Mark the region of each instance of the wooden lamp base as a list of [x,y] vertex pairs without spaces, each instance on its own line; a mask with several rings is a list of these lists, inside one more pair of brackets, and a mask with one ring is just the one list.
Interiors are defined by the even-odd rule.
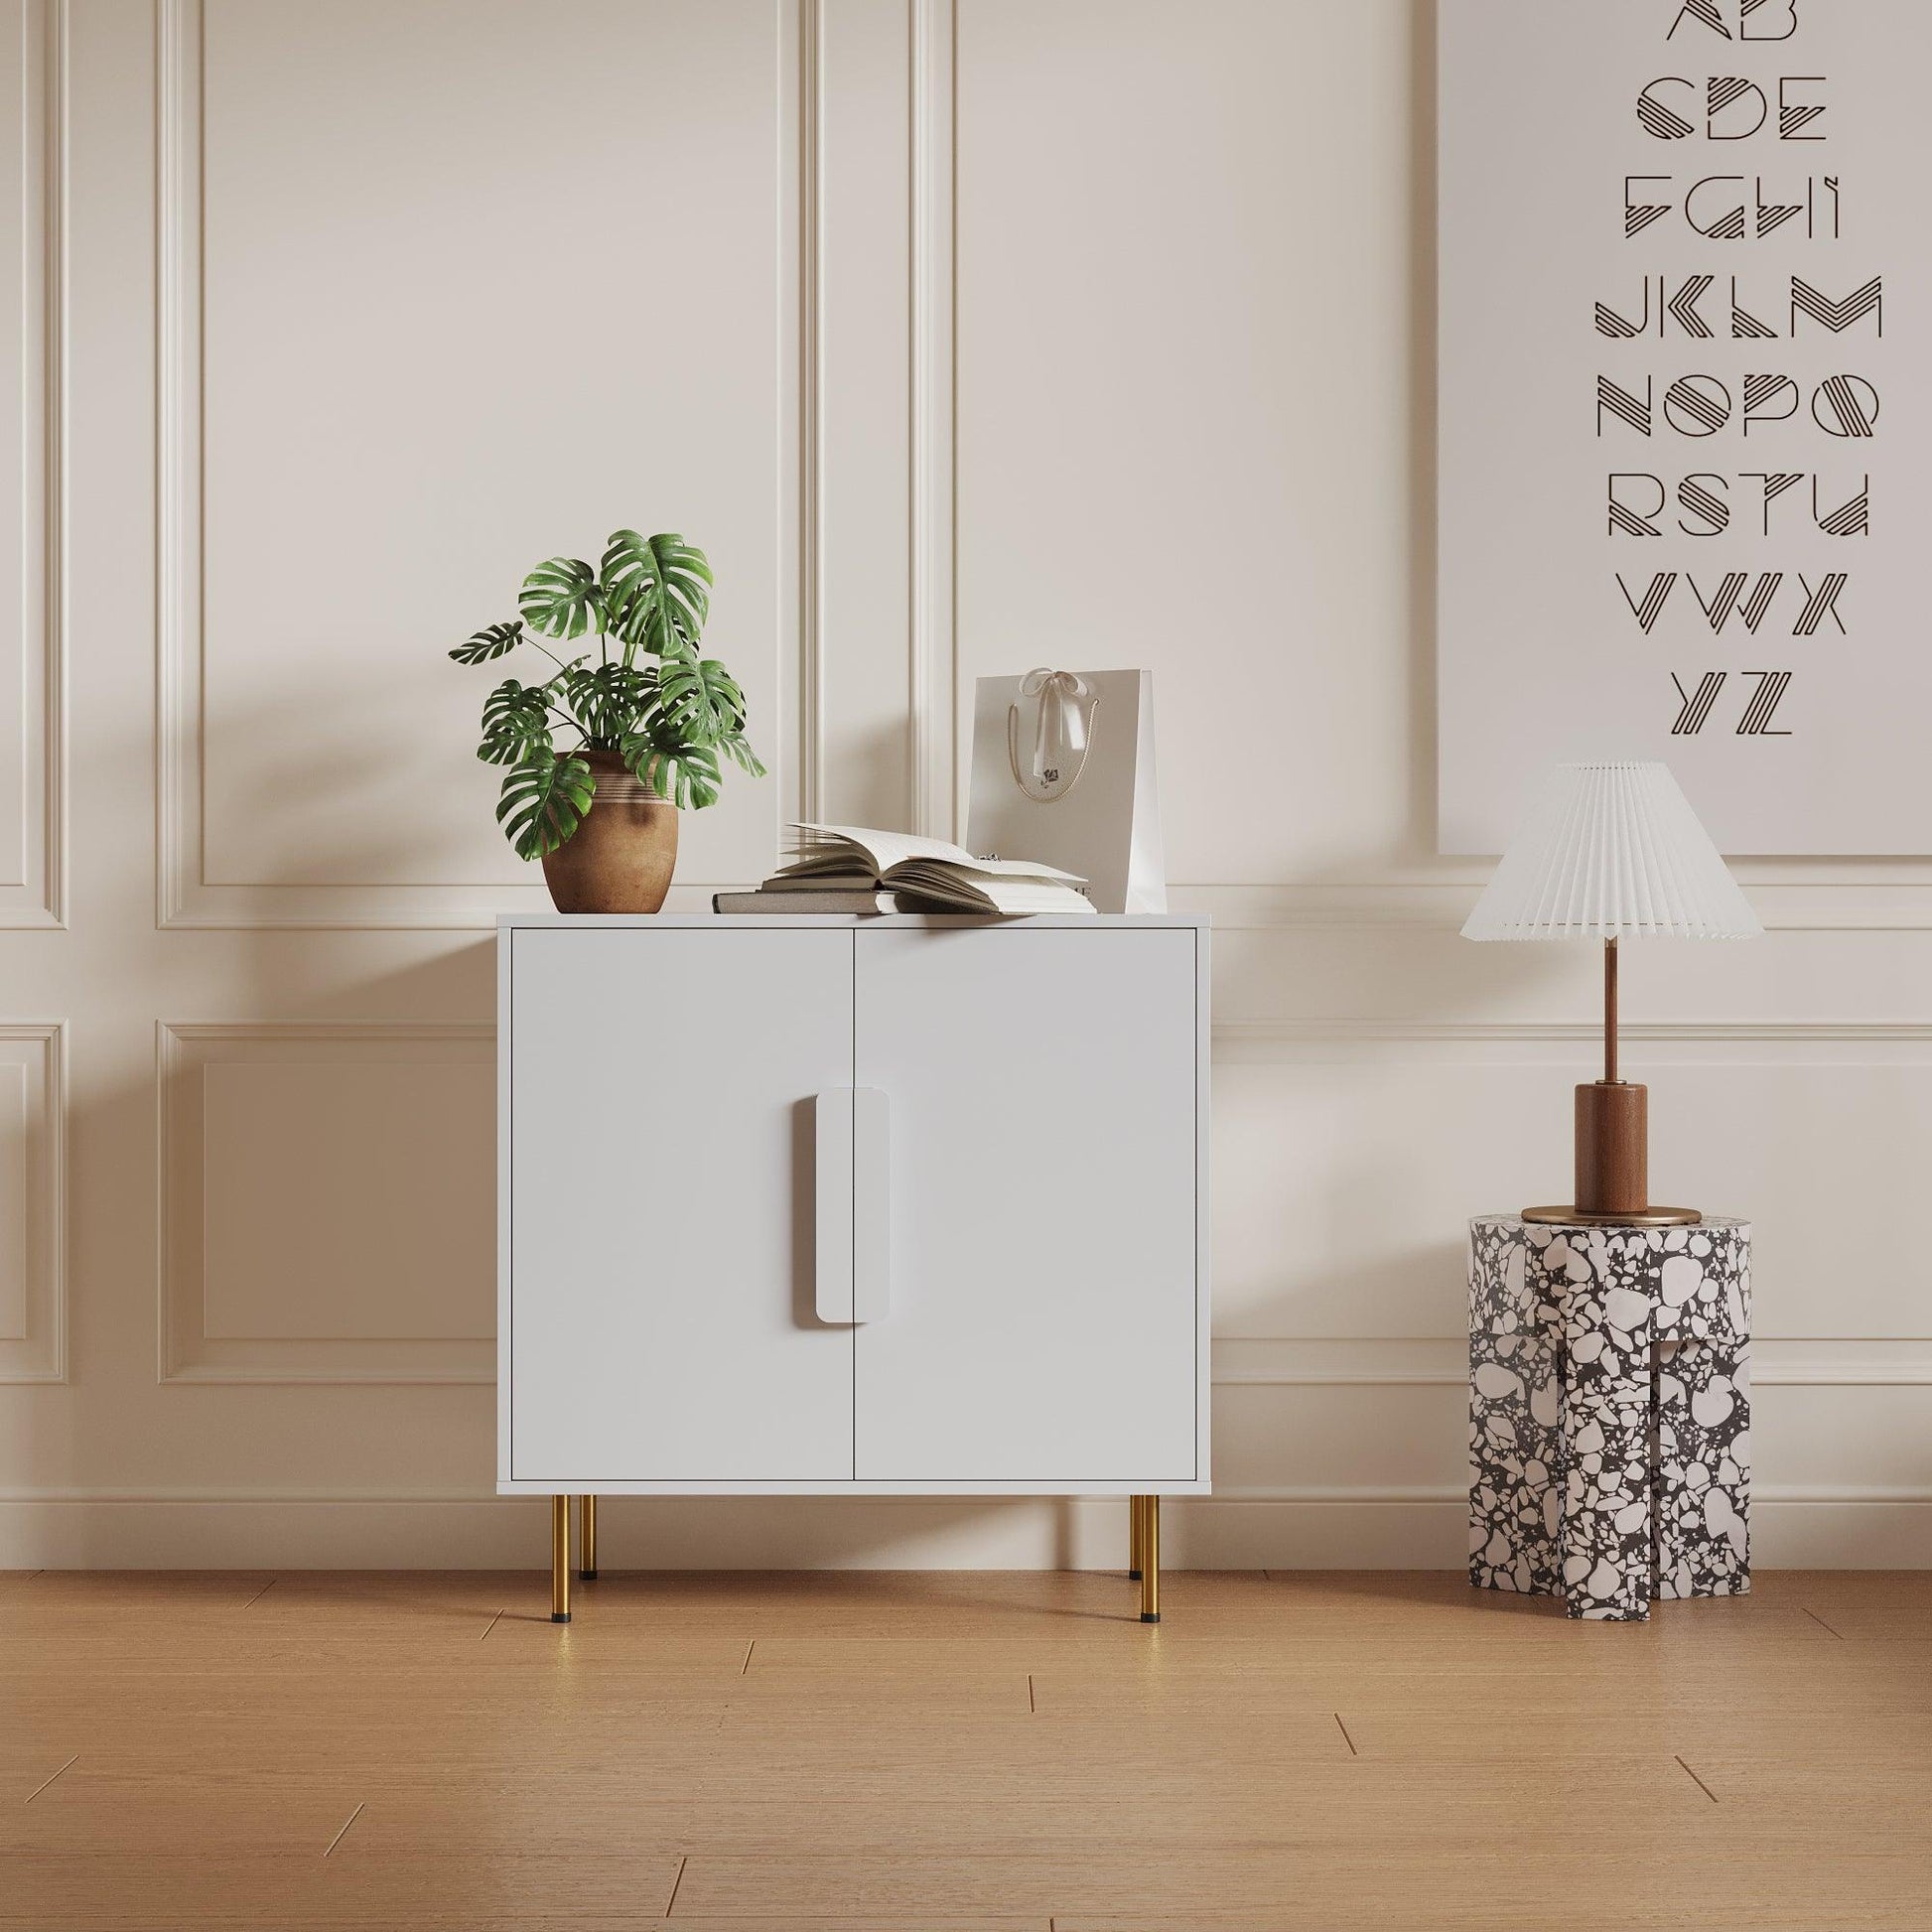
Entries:
[[1548,1224],[1614,1224],[1655,1227],[1699,1224],[1700,1210],[1650,1205],[1647,1184],[1647,1089],[1644,1085],[1608,1078],[1576,1087],[1575,1158],[1575,1204],[1524,1208],[1521,1219]]
[[1659,1206],[1648,1208],[1640,1213],[1589,1214],[1568,1203],[1527,1207],[1519,1211],[1519,1220],[1535,1224],[1578,1226],[1611,1225],[1647,1228],[1699,1225],[1703,1218],[1700,1210]]

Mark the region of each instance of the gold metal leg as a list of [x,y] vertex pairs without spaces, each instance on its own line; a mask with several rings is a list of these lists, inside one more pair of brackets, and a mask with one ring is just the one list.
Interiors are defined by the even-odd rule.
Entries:
[[1157,1623],[1161,1620],[1159,1594],[1160,1569],[1160,1497],[1155,1495],[1141,1498],[1142,1564],[1141,1620],[1145,1623]]
[[554,1495],[552,1499],[552,1622],[567,1623],[571,1620],[569,1556],[570,1552],[570,1508],[568,1495]]
[[1144,1498],[1130,1495],[1130,1563],[1128,1575],[1131,1581],[1141,1581],[1143,1569],[1143,1508]]
[[586,1494],[580,1498],[580,1533],[579,1576],[585,1580],[595,1580],[598,1576],[597,1531],[597,1497],[593,1494]]

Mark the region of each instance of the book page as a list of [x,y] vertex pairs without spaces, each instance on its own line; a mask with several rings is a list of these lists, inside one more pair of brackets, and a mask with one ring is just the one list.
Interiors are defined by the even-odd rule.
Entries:
[[1046,912],[1091,913],[1094,909],[1090,901],[1070,886],[1057,879],[1007,875],[984,865],[967,866],[915,859],[903,863],[895,877],[898,887],[924,895],[988,907],[1004,913]]
[[1075,885],[1087,883],[1075,875],[1024,860],[981,861],[956,844],[931,838],[877,829],[795,822],[791,829],[830,840],[830,846],[813,849],[810,856],[822,863],[827,850],[836,851],[840,843],[855,849],[870,861],[881,878],[888,876],[894,868],[914,860],[939,862],[985,876],[1045,879]]

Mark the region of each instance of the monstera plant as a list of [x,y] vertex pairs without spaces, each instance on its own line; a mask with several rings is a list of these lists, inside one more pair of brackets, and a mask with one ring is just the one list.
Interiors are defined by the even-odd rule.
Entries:
[[[675,533],[645,537],[625,528],[611,535],[597,568],[576,558],[552,557],[523,579],[517,619],[484,626],[448,654],[465,665],[493,662],[526,645],[550,661],[539,683],[506,678],[484,700],[480,759],[506,767],[496,815],[513,849],[524,859],[542,859],[554,898],[564,910],[655,910],[661,903],[675,859],[677,811],[716,803],[726,759],[754,776],[764,772],[745,734],[746,696],[721,661],[700,654],[713,577],[704,553]],[[597,647],[562,655],[543,639],[567,645],[595,635]]]

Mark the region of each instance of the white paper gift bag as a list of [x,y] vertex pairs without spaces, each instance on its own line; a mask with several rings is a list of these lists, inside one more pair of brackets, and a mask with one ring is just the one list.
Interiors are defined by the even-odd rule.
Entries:
[[1155,773],[1151,671],[1072,672],[1040,668],[1021,676],[978,678],[966,846],[977,855],[1043,862],[1088,879],[1090,899],[1101,912],[1166,912],[1166,882]]

